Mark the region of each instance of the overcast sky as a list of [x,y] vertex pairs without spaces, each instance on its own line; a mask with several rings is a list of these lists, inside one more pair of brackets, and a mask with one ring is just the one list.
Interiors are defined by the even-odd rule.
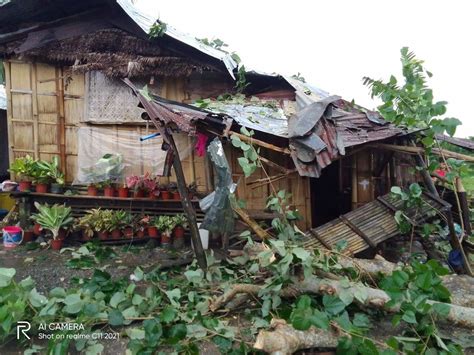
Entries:
[[331,93],[340,95],[347,100],[355,99],[356,103],[372,109],[377,105],[370,97],[361,80],[363,76],[386,79],[393,73],[400,77],[399,49],[406,45],[425,61],[426,68],[434,74],[430,84],[434,91],[435,99],[448,101],[447,117],[457,117],[464,123],[455,135],[463,137],[474,134],[474,121],[471,116],[472,92],[471,86],[474,81],[474,22],[472,18],[474,4],[469,1],[400,0],[391,2],[378,0],[272,1],[265,0],[241,1],[174,1],[136,0],[136,5],[143,11],[195,37],[220,38],[239,54],[246,67],[289,75],[301,72],[307,82]]

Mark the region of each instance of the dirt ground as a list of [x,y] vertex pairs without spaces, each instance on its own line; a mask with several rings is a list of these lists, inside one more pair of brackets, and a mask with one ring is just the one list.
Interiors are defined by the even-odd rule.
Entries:
[[[190,249],[177,251],[164,249],[156,246],[152,243],[138,245],[127,245],[109,246],[118,255],[114,258],[109,258],[88,269],[74,269],[66,267],[66,262],[71,259],[71,251],[67,250],[62,252],[41,248],[30,250],[24,246],[20,246],[14,249],[6,249],[0,245],[0,266],[17,270],[15,278],[18,282],[29,276],[36,281],[36,287],[39,292],[46,292],[55,287],[69,288],[72,278],[89,278],[93,272],[93,268],[99,268],[109,273],[113,278],[130,276],[137,266],[146,271],[159,267],[166,268],[189,263],[192,253]],[[65,248],[79,248],[81,244],[65,245]]]
[[[46,293],[55,287],[70,288],[73,278],[89,278],[92,274],[94,268],[99,268],[111,274],[112,278],[129,277],[139,265],[145,272],[153,270],[157,267],[164,268],[187,264],[192,260],[192,250],[188,248],[178,251],[164,249],[156,246],[152,241],[146,244],[136,245],[124,244],[126,245],[109,246],[117,256],[113,258],[109,258],[88,269],[73,269],[66,266],[67,261],[71,259],[72,249],[61,252],[39,247],[33,251],[24,246],[20,246],[14,249],[5,249],[1,244],[0,249],[0,267],[16,268],[15,281],[20,281],[29,276],[35,280],[37,290],[41,293]],[[105,347],[104,354],[124,354],[129,338],[123,337],[119,340],[110,340],[101,342]],[[22,354],[15,343],[11,342],[4,347],[0,347],[0,354]],[[208,348],[202,349],[204,353],[216,353],[213,344],[209,344]],[[65,248],[72,248],[76,251],[82,244],[77,243],[70,245],[66,245]]]

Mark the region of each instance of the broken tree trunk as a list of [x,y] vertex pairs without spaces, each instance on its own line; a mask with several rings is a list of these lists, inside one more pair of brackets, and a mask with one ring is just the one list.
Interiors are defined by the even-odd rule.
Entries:
[[[336,280],[321,279],[313,276],[303,279],[294,278],[291,288],[282,289],[280,296],[285,298],[297,296],[299,294],[325,294],[338,295],[344,292],[348,291],[353,294],[357,292],[366,295],[363,299],[353,299],[356,303],[363,307],[376,308],[391,313],[396,313],[400,310],[398,305],[390,307],[386,304],[392,299],[385,291],[366,286],[361,283],[350,282],[348,287],[347,282],[343,282]],[[474,329],[474,308],[471,308],[429,300],[427,300],[427,305],[442,304],[449,306],[450,311],[446,318],[450,322],[454,325],[469,329]],[[250,284],[235,284],[226,292],[221,296],[216,298],[209,308],[213,312],[226,304],[234,298],[237,294],[246,293],[256,295],[265,286]]]
[[291,354],[301,349],[305,349],[317,347],[320,348],[335,348],[338,343],[339,334],[331,330],[324,330],[313,327],[306,331],[300,331],[295,329],[289,325],[283,320],[279,319],[272,319],[270,327],[272,331],[261,330],[258,335],[255,343],[253,347],[256,349],[261,350],[273,355],[278,355]]

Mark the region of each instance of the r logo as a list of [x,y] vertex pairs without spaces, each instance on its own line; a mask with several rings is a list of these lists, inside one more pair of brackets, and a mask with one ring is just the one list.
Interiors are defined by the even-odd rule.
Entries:
[[17,338],[19,341],[20,337],[20,333],[25,337],[28,339],[30,339],[29,335],[26,333],[31,329],[31,325],[29,322],[25,321],[18,321],[17,324]]

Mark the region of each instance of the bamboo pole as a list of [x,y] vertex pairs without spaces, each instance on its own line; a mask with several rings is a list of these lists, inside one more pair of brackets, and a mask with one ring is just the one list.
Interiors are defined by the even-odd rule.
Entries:
[[[382,149],[390,150],[403,153],[412,154],[412,155],[417,154],[421,154],[425,153],[425,149],[421,147],[415,147],[401,146],[390,144],[376,143],[369,145],[375,148]],[[433,148],[431,152],[437,155],[441,155],[443,154],[447,157],[463,160],[467,162],[474,162],[474,157],[467,155],[459,153],[449,151],[445,149]]]
[[285,154],[289,155],[291,154],[289,149],[280,147],[274,145],[254,138],[246,136],[242,134],[233,131],[229,131],[230,136],[235,136],[239,138],[242,141],[257,145],[265,148]]
[[[8,150],[9,164],[13,163],[15,157],[14,154],[14,138],[12,110],[11,82],[11,65],[10,61],[4,61],[3,63],[5,71],[5,84],[7,100],[7,118]],[[15,175],[11,172],[11,179],[15,179]]]

